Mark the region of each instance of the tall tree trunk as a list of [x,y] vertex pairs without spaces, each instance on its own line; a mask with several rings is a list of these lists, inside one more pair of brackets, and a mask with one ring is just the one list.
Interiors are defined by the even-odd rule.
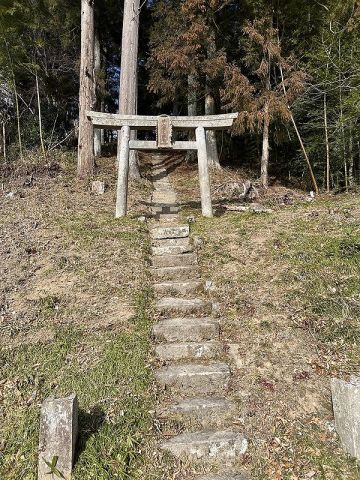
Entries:
[[349,130],[349,169],[348,173],[349,179],[349,186],[352,187],[354,186],[354,162],[353,133],[352,125],[350,125]]
[[326,156],[326,190],[328,194],[330,191],[330,149],[329,142],[328,127],[327,106],[327,95],[325,92],[324,97],[324,126],[325,134]]
[[7,160],[6,143],[6,131],[5,122],[3,122],[2,125],[2,130],[1,134],[2,140],[2,145],[1,145],[3,157],[4,157],[4,161],[6,164]]
[[[188,116],[197,116],[197,94],[196,96],[197,83],[195,75],[190,74],[188,77],[188,92],[187,96],[188,108]],[[195,160],[197,154],[193,151],[189,150],[186,155],[186,161]],[[189,133],[189,140],[195,140],[195,134],[191,130]]]
[[41,106],[40,95],[38,77],[37,72],[35,72],[36,86],[37,97],[38,111],[39,130],[39,134],[40,140],[42,153],[45,158],[46,158],[46,152],[43,138],[42,125],[42,119]]
[[269,101],[267,100],[265,104],[264,111],[263,134],[262,146],[261,169],[261,173],[260,180],[261,184],[264,188],[268,188],[268,175],[269,153],[269,128],[270,124],[269,109]]
[[196,116],[197,114],[197,101],[196,90],[197,86],[196,77],[193,75],[188,75],[188,98],[187,96],[188,102],[188,115],[191,116]]
[[[125,0],[124,5],[122,40],[120,83],[119,96],[119,114],[137,114],[137,91],[138,85],[137,72],[139,26],[140,0]],[[140,178],[138,163],[138,157],[137,152],[131,150],[129,161],[129,176],[133,178]],[[120,152],[120,147],[121,139],[119,133],[118,138],[118,150],[117,159],[119,164]],[[136,138],[136,132],[131,130],[131,139]]]
[[[207,150],[208,164],[210,168],[215,168],[219,169],[221,168],[219,160],[217,145],[216,132],[212,130],[206,130],[206,136]],[[215,102],[213,92],[210,84],[210,80],[208,75],[205,80],[206,84],[205,89],[205,115],[215,115]],[[207,55],[208,59],[213,59],[216,53],[215,33],[212,29],[208,38]]]
[[23,160],[23,156],[22,139],[21,133],[20,116],[19,102],[16,84],[15,77],[14,73],[13,75],[13,84],[15,100],[16,111],[17,125],[18,138],[19,146],[19,151],[21,160]]
[[10,51],[9,46],[5,38],[4,39],[4,40],[9,61],[11,71],[11,75],[13,87],[13,91],[15,100],[16,113],[17,123],[17,128],[19,147],[19,151],[21,160],[23,160],[22,138],[21,134],[20,115],[19,102],[16,83],[15,74],[11,55]]
[[[105,142],[105,129],[100,129],[100,140],[101,146],[104,146]],[[100,111],[103,112],[105,111],[105,105],[103,100],[102,99],[100,106]]]
[[95,93],[94,64],[94,4],[93,0],[81,0],[81,53],[80,76],[79,107],[79,126],[78,149],[78,176],[83,179],[93,174],[95,162],[94,157],[94,140],[93,127],[91,122],[86,115],[86,110],[92,110],[94,105]]
[[[101,69],[101,57],[100,42],[99,37],[97,29],[95,32],[94,55],[94,69],[95,73],[96,95],[96,109],[101,109],[101,101],[97,98],[99,95],[98,81]],[[102,129],[94,128],[94,153],[95,157],[101,156],[101,145],[102,147],[101,141]]]
[[341,134],[342,148],[342,152],[344,173],[345,189],[348,193],[348,171],[346,155],[345,131],[344,125],[343,104],[342,78],[341,59],[341,37],[339,37],[338,45],[339,67],[339,96],[340,118],[340,126]]

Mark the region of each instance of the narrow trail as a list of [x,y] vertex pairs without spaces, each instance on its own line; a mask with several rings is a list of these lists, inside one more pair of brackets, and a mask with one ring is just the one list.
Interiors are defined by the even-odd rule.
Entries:
[[212,315],[213,307],[211,302],[202,298],[203,287],[189,234],[189,225],[180,223],[176,194],[166,174],[172,160],[160,155],[153,155],[153,179],[154,189],[150,208],[157,218],[151,227],[152,253],[152,276],[157,297],[156,308],[159,319],[152,329],[155,343],[155,353],[160,365],[155,374],[158,384],[164,393],[158,413],[161,422],[175,422],[182,425],[183,432],[161,442],[161,449],[169,452],[192,467],[199,467],[199,471],[213,473],[192,477],[198,480],[249,480],[248,475],[238,468],[249,443],[233,424],[236,407],[227,394],[231,373],[225,354],[220,334],[220,321]]

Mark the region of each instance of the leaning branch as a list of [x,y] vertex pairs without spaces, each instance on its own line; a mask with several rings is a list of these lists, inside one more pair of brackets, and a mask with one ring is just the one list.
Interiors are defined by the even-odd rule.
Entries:
[[[319,190],[315,176],[312,168],[311,163],[304,144],[296,123],[289,104],[287,101],[287,106],[290,114],[290,118],[294,127],[297,136],[303,153],[307,164],[313,185],[315,191],[318,196]],[[279,64],[279,68],[280,70],[282,87],[285,99],[287,100],[287,94],[284,79],[283,71],[282,66],[280,61]]]

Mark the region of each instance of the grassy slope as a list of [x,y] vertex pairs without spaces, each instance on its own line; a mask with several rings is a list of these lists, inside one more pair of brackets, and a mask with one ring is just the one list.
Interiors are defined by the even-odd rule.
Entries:
[[[1,314],[0,401],[1,435],[0,478],[8,480],[36,479],[39,405],[47,395],[61,396],[73,392],[78,393],[80,412],[80,441],[74,479],[116,479],[159,478],[153,441],[151,412],[154,400],[153,379],[148,363],[150,318],[148,311],[151,298],[145,266],[148,247],[146,230],[138,221],[130,219],[118,221],[113,218],[114,202],[114,181],[110,160],[105,160],[100,170],[100,176],[109,180],[111,186],[104,196],[96,197],[76,183],[71,169],[65,167],[53,178],[35,173],[35,182],[31,188],[23,186],[24,177],[6,182],[5,188],[16,192],[15,198],[1,197],[0,221],[1,231],[0,260],[2,281],[0,295]],[[132,186],[130,213],[141,212],[140,199],[146,198],[148,185],[143,182]]]
[[[199,216],[196,170],[181,168],[173,173],[172,178],[185,205],[184,216],[191,214],[197,216],[191,232],[203,236],[204,244],[199,253],[203,276],[215,282],[211,295],[219,304],[224,339],[228,344],[234,372],[232,396],[240,402],[239,417],[235,423],[242,426],[251,443],[246,463],[251,468],[254,479],[360,479],[359,465],[341,451],[337,436],[331,430],[332,413],[329,380],[334,376],[346,378],[349,373],[359,374],[360,252],[360,200],[358,195],[349,195],[319,199],[312,203],[297,201],[291,206],[277,206],[276,198],[285,194],[285,189],[278,188],[268,192],[264,201],[273,206],[273,213],[267,214],[233,213],[229,212],[212,219],[204,219]],[[213,189],[215,198],[226,182],[242,180],[228,172],[213,173]]]

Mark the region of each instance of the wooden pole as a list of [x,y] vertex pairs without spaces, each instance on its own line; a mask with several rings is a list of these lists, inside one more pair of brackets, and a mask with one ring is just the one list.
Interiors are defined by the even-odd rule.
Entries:
[[94,104],[95,94],[94,69],[94,4],[93,0],[81,0],[81,40],[80,73],[79,100],[79,124],[78,147],[78,162],[77,169],[79,178],[85,178],[93,175],[95,166],[94,149],[94,136],[93,127],[90,120],[87,118],[86,111],[91,110]]
[[7,161],[6,142],[6,133],[5,122],[3,122],[2,125],[2,133],[3,149],[3,153],[5,164]]
[[43,137],[42,124],[42,119],[41,106],[40,95],[38,77],[37,72],[35,72],[36,86],[37,97],[38,109],[39,132],[40,141],[41,145],[41,150],[44,157],[45,159],[46,157],[46,153],[44,141]]
[[129,150],[130,130],[130,126],[123,126],[119,132],[120,139],[119,140],[120,147],[118,169],[117,195],[116,206],[116,218],[126,216],[127,210],[127,197],[128,187],[129,165]]
[[[119,97],[119,113],[133,115],[137,113],[138,71],[138,52],[139,30],[140,0],[124,0],[122,40],[121,55],[120,80]],[[138,154],[133,150],[130,154],[130,176],[134,178],[140,178],[140,174],[138,164]],[[120,160],[120,141],[118,138],[118,163]],[[136,131],[132,130],[131,135],[132,139],[136,139]]]
[[202,212],[203,216],[208,217],[213,217],[212,207],[210,185],[210,180],[209,175],[207,155],[206,140],[205,131],[204,127],[201,126],[196,128],[196,140],[197,144],[198,160],[199,178],[201,198]]
[[[99,35],[98,30],[95,30],[94,53],[94,60],[95,82],[95,99],[96,107],[101,109],[101,103],[97,98],[99,95],[99,79],[101,71],[101,49]],[[95,157],[101,157],[101,149],[102,145],[101,140],[101,133],[102,135],[101,129],[95,128],[94,131],[94,153]]]

